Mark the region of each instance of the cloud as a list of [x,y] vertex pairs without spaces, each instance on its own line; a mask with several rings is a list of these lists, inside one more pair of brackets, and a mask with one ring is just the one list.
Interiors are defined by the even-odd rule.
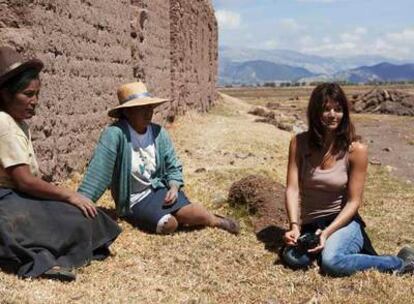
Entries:
[[305,35],[307,36],[303,36],[299,38],[299,43],[304,47],[312,45],[315,43],[314,39],[309,35]]
[[398,44],[410,46],[414,47],[414,26],[413,28],[409,28],[405,29],[400,32],[389,33],[385,36],[387,41]]
[[220,5],[229,4],[237,4],[241,2],[251,2],[251,0],[213,0],[214,4]]
[[295,19],[291,18],[285,18],[283,19],[282,19],[278,22],[280,27],[284,30],[292,31],[296,31],[301,29],[303,27],[299,25]]
[[227,10],[217,10],[215,14],[220,28],[223,29],[237,29],[240,27],[241,23],[241,17],[238,13]]
[[335,38],[326,36],[319,38],[315,36],[309,36],[298,37],[299,47],[301,52],[325,56],[344,56],[363,55],[367,54],[376,55],[397,59],[408,60],[412,60],[414,56],[414,28],[405,28],[398,32],[394,32],[384,33],[379,36],[373,36],[365,27],[356,27],[354,30],[340,34]]
[[400,59],[408,58],[412,58],[413,50],[413,49],[408,46],[407,46],[400,44],[398,45],[386,40],[386,39],[381,38],[377,38],[372,45],[370,49],[371,52],[374,53],[389,57]]
[[[290,3],[287,10],[283,10],[283,0],[264,0],[260,1],[244,0],[213,0],[217,9],[216,14],[220,29],[220,43],[224,45],[245,46],[269,49],[288,49],[316,55],[335,57],[339,56],[376,55],[397,59],[414,60],[414,24],[407,24],[402,14],[400,23],[389,23],[379,20],[372,20],[366,17],[362,18],[359,14],[352,15],[352,11],[359,2],[354,0],[299,0],[285,1]],[[366,7],[373,7],[369,11],[374,16],[378,15],[373,3]],[[303,8],[312,9],[312,14],[304,15]],[[339,12],[349,17],[339,16]],[[216,4],[224,5],[218,9]],[[335,5],[337,4],[353,4],[351,5]],[[391,13],[390,20],[395,17]],[[405,26],[397,27],[405,22]],[[376,1],[365,1],[370,3]]]
[[320,38],[308,35],[300,38],[299,41],[301,45],[301,51],[303,52],[326,56],[347,56],[358,55],[366,53],[369,48],[365,47],[370,44],[367,38],[366,38],[368,31],[365,27],[357,27],[350,31],[342,33],[334,37],[324,36]]
[[368,34],[367,33],[367,29],[363,27],[357,27],[354,32],[357,34],[362,35]]
[[213,0],[213,7],[217,10],[228,10],[237,11],[248,8],[255,5],[255,1],[249,0]]
[[413,59],[414,55],[414,27],[403,29],[399,32],[388,33],[376,39],[373,45],[373,50],[381,54],[387,55],[391,57],[403,59],[404,58],[409,58]]
[[264,42],[264,48],[267,49],[276,49],[279,45],[279,44],[276,39],[271,39]]
[[322,38],[322,42],[325,44],[329,44],[333,41],[332,40],[330,37],[326,36]]
[[355,43],[361,41],[363,38],[367,33],[367,29],[363,27],[357,27],[351,32],[347,32],[340,34],[340,38],[342,42],[351,42]]

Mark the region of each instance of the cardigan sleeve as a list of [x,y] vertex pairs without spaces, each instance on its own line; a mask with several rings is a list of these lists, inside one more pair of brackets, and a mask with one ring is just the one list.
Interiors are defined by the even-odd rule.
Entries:
[[174,184],[179,188],[183,186],[184,184],[182,170],[182,165],[180,161],[177,157],[173,144],[167,131],[162,127],[161,131],[163,142],[165,169],[165,178],[169,185],[170,186]]
[[101,135],[83,179],[77,191],[95,202],[99,199],[110,185],[111,185],[114,168],[116,163],[118,142],[115,129],[111,127],[107,127]]

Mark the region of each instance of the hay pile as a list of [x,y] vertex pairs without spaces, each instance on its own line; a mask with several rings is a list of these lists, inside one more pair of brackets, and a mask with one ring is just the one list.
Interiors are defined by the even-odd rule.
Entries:
[[397,90],[390,90],[375,88],[370,91],[366,93],[352,96],[353,110],[358,113],[378,113],[398,115],[407,116],[414,116],[414,95],[410,94]]

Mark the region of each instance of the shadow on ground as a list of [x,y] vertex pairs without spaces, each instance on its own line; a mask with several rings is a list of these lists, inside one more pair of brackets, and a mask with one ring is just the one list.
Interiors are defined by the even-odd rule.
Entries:
[[286,230],[283,228],[273,225],[269,225],[256,233],[257,239],[264,244],[264,248],[269,251],[278,255],[278,257],[275,261],[275,264],[282,264],[281,259],[281,252],[284,246],[283,236]]

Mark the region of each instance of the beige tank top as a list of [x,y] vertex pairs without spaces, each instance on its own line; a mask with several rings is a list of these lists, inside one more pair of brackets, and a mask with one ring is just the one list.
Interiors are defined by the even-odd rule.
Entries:
[[307,224],[319,219],[333,216],[339,213],[347,201],[347,190],[349,170],[349,154],[347,151],[342,158],[337,159],[333,167],[328,169],[322,169],[319,167],[314,168],[310,161],[310,152],[307,140],[307,133],[302,133],[297,136],[297,148],[299,160],[299,181],[302,224]]

